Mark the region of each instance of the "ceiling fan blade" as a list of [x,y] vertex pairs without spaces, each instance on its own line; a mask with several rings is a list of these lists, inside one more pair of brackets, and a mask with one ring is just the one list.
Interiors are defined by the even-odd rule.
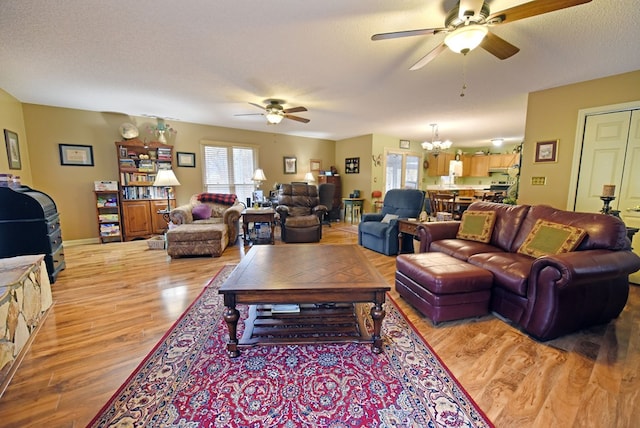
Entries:
[[265,110],[265,107],[261,105],[255,103],[249,102],[249,104],[259,108],[263,110]]
[[299,107],[297,107],[286,109],[283,110],[283,113],[290,113],[303,112],[308,110],[305,107],[301,106]]
[[438,46],[432,50],[411,67],[410,70],[413,71],[417,70],[423,67],[438,56],[442,52],[447,49],[447,46],[443,43]]
[[491,32],[489,31],[483,40],[480,45],[481,47],[501,60],[506,59],[514,55],[519,52],[519,48],[513,45]]
[[264,116],[264,114],[262,113],[253,113],[249,114],[234,114],[234,116]]
[[591,2],[591,0],[549,0],[541,1],[539,0],[526,3],[492,14],[487,18],[487,22],[497,21],[497,23],[513,22],[514,21],[563,9]]
[[309,123],[310,121],[310,119],[300,117],[291,115],[289,114],[285,114],[284,117],[289,119],[305,123]]
[[429,29],[422,29],[403,31],[384,33],[374,34],[371,38],[372,41],[381,40],[399,38],[406,37],[424,35],[431,35],[436,33],[442,31],[446,30],[446,28],[433,28]]

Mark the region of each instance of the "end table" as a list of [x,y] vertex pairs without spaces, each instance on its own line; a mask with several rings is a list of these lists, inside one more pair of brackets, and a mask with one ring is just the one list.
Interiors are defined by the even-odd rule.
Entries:
[[[275,216],[275,210],[272,208],[247,208],[241,212],[242,217],[244,237],[244,243],[246,244],[250,241],[249,236],[249,228],[248,226],[250,222],[259,223],[269,223],[270,227],[270,235],[269,240],[271,245],[275,244],[274,232]],[[257,239],[251,243],[256,244],[261,240]]]

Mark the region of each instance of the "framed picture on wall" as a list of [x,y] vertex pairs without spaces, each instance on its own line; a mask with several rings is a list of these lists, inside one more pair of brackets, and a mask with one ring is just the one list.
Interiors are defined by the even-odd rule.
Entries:
[[19,147],[18,135],[14,132],[4,129],[4,133],[7,153],[8,159],[8,163],[9,169],[21,169],[21,161]]
[[93,150],[91,145],[59,144],[60,165],[75,166],[94,166]]
[[356,157],[352,158],[346,158],[345,161],[345,173],[350,174],[355,174],[359,173],[359,157]]
[[317,159],[310,159],[310,170],[313,171],[320,171],[322,168],[322,161]]
[[549,141],[541,141],[536,143],[535,154],[535,163],[552,162],[557,162],[558,140],[551,140]]
[[297,159],[298,158],[294,157],[285,156],[284,158],[283,156],[283,162],[284,174],[296,174],[297,172]]
[[399,147],[402,149],[410,149],[410,140],[400,140]]
[[195,161],[195,153],[183,152],[177,152],[176,157],[177,155],[177,165],[180,167],[194,167],[196,166]]

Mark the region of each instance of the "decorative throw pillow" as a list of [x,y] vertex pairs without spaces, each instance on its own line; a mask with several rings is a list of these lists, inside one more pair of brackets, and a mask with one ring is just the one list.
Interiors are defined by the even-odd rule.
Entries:
[[398,215],[392,214],[386,214],[382,220],[381,219],[381,223],[390,223],[391,221],[391,220],[399,218],[398,217]]
[[194,220],[203,220],[211,218],[212,208],[208,205],[204,203],[194,206],[192,210],[192,215]]
[[525,254],[536,258],[545,255],[550,255],[573,251],[580,243],[586,235],[586,231],[580,228],[539,219],[534,226],[523,243],[518,250],[518,253]]
[[496,213],[493,211],[475,211],[465,210],[461,219],[461,223],[457,233],[456,237],[460,239],[471,240],[486,243],[490,241],[493,229],[496,219]]
[[197,196],[197,200],[201,202],[218,203],[228,205],[234,205],[237,198],[236,194],[230,194],[208,193],[202,193]]

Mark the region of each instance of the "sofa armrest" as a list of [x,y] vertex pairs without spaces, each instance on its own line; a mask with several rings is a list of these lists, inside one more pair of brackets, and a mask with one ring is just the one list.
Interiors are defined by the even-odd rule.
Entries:
[[186,204],[175,208],[171,210],[169,215],[171,222],[175,225],[187,224],[193,222],[193,217],[192,212],[193,204]]
[[244,208],[244,204],[237,202],[224,211],[223,216],[223,222],[227,225],[228,231],[228,242],[230,246],[235,243],[239,234],[239,219]]
[[421,253],[430,251],[430,247],[433,242],[445,239],[452,239],[456,237],[459,227],[460,221],[447,221],[443,222],[439,222],[423,223],[417,226],[417,231],[420,242],[420,251]]
[[535,260],[531,267],[527,297],[528,303],[522,324],[526,331],[539,338],[546,340],[554,338],[566,333],[589,326],[604,323],[618,316],[625,306],[628,296],[628,275],[640,268],[640,258],[630,251],[615,251],[601,249],[572,252],[542,257]]

